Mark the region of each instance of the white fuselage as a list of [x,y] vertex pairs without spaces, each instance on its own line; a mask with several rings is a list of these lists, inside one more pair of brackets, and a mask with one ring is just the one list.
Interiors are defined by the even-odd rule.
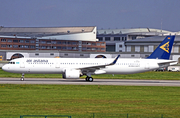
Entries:
[[[115,59],[103,59],[93,58],[95,59],[89,58],[18,58],[20,59],[15,59],[10,62],[10,63],[3,66],[3,70],[14,73],[25,73],[54,74],[63,74],[65,69],[77,69],[85,67],[91,67],[101,65],[105,65],[110,63]],[[98,69],[99,73],[91,73],[94,74],[128,74],[139,73],[152,70],[159,68],[158,62],[165,62],[168,60],[150,59],[135,59],[119,58],[115,65],[106,66],[105,68]]]

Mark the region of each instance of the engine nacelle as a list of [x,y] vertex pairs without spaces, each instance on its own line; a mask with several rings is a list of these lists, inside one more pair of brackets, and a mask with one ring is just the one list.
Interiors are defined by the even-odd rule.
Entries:
[[66,79],[76,79],[80,77],[80,70],[70,69],[66,69],[63,74],[63,78]]

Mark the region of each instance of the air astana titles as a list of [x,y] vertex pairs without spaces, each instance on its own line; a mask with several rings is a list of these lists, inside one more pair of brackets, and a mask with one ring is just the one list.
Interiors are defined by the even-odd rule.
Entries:
[[31,63],[48,63],[48,60],[46,59],[37,59],[31,60],[33,59],[27,59],[26,62]]

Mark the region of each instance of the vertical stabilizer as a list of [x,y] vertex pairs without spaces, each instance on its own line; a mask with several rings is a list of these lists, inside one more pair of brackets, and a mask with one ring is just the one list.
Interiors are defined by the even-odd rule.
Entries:
[[162,59],[169,59],[171,52],[173,44],[175,37],[176,36],[167,36],[162,42],[155,50],[149,57],[146,58],[149,59],[157,59],[155,58]]

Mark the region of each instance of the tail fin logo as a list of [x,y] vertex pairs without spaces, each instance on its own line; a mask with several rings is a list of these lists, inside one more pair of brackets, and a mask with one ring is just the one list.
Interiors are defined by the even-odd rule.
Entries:
[[169,53],[169,40],[168,42],[161,46],[160,47],[160,48],[168,53]]

